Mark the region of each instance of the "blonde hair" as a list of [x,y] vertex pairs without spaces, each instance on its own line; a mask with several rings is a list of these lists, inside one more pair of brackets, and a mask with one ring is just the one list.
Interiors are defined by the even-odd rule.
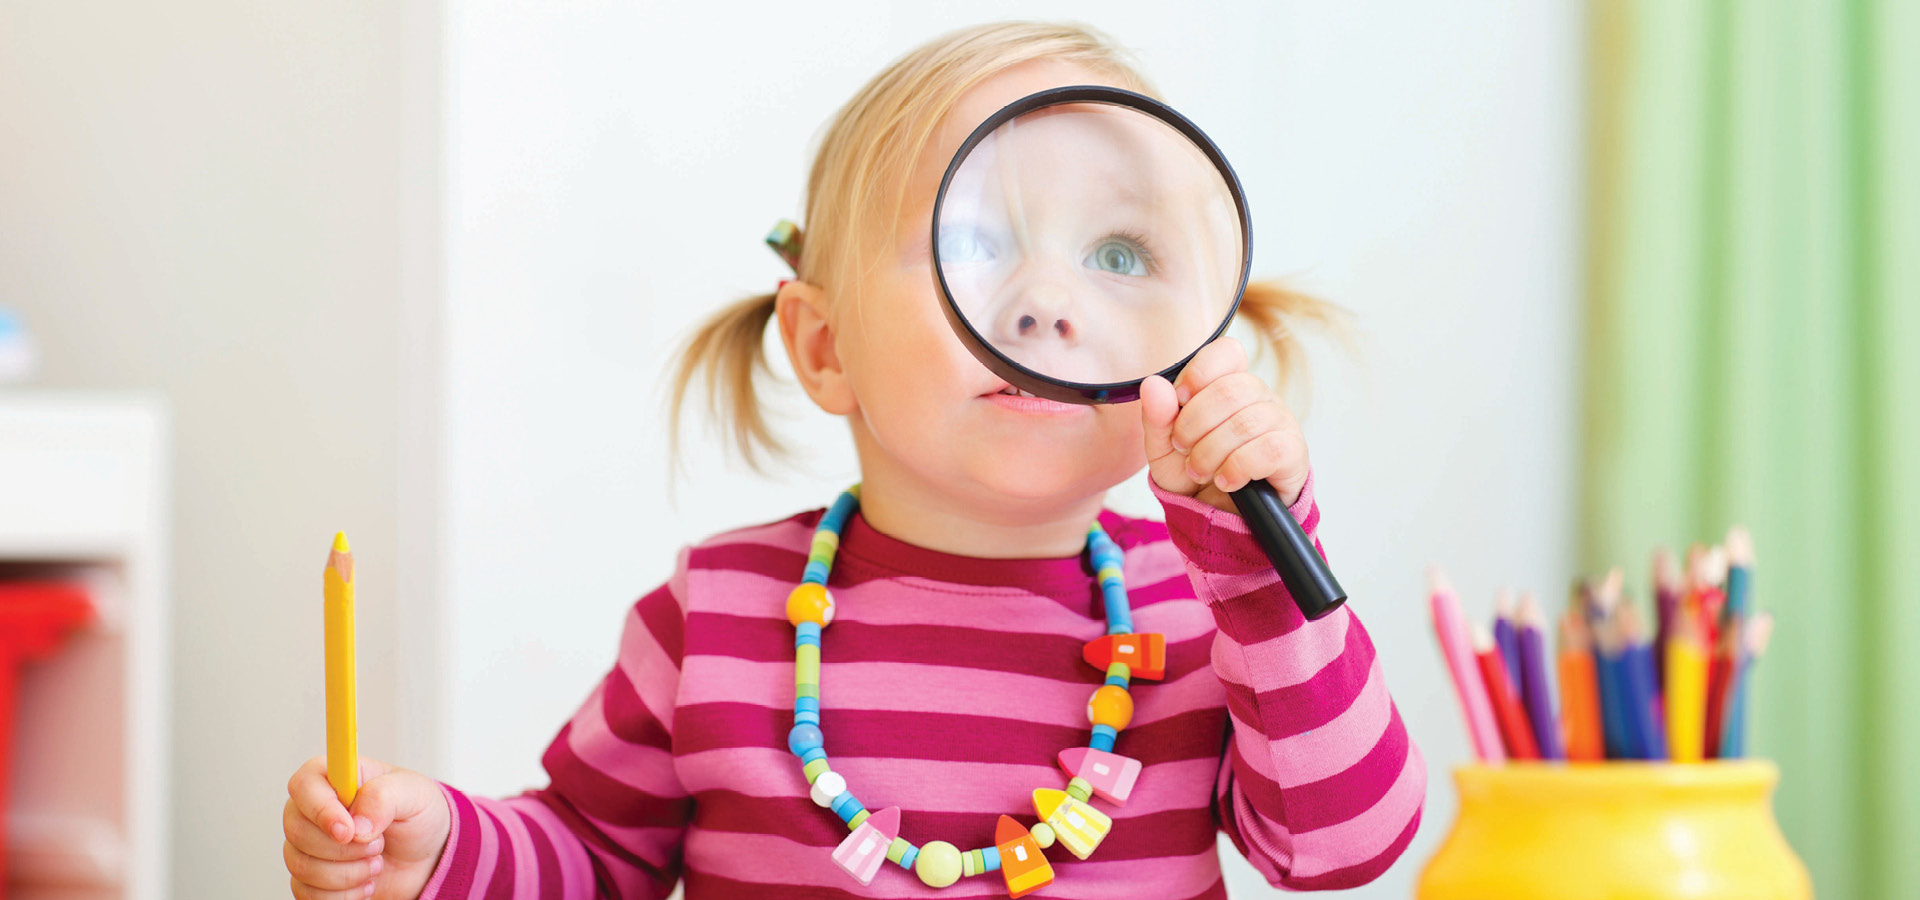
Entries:
[[[904,55],[873,79],[838,111],[824,134],[813,161],[805,195],[804,236],[796,274],[833,297],[847,293],[859,282],[858,263],[875,264],[874,231],[861,223],[897,223],[906,199],[903,185],[943,119],[966,91],[1000,72],[1027,61],[1044,60],[1075,64],[1112,79],[1115,84],[1149,95],[1156,94],[1124,49],[1094,29],[1076,24],[1009,22],[977,26],[946,34]],[[676,357],[670,382],[672,447],[677,460],[683,407],[698,375],[710,412],[748,464],[759,471],[765,459],[788,460],[791,451],[769,425],[758,387],[774,378],[765,353],[766,327],[775,314],[775,293],[744,297],[715,312],[692,333]],[[1289,323],[1303,321],[1334,327],[1341,311],[1329,304],[1269,281],[1248,284],[1238,314],[1256,332],[1256,349],[1270,355],[1284,381],[1304,373],[1304,352]]]

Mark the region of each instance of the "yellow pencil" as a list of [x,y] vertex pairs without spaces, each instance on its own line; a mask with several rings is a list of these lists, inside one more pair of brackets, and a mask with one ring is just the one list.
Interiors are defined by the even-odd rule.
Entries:
[[354,560],[344,533],[337,533],[323,574],[324,596],[328,779],[343,804],[352,806],[359,784],[357,753],[355,673]]
[[1675,762],[1699,762],[1703,759],[1708,669],[1708,655],[1696,608],[1689,604],[1682,607],[1675,619],[1673,632],[1665,649],[1667,665],[1666,715],[1670,758]]

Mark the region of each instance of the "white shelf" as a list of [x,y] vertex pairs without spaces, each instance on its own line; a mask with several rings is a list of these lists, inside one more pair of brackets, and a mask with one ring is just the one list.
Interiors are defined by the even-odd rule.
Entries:
[[49,576],[86,582],[100,618],[71,636],[53,658],[25,666],[20,684],[8,842],[10,900],[165,900],[168,889],[166,819],[169,761],[167,539],[167,428],[161,404],[142,396],[0,391],[0,579]]

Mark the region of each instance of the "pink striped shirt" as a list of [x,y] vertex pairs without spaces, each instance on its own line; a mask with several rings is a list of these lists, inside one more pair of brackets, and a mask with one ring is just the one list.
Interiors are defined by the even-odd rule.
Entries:
[[[784,617],[784,601],[803,569],[819,510],[719,536],[683,552],[675,575],[630,610],[616,664],[543,755],[551,786],[506,800],[471,797],[447,786],[453,833],[423,898],[664,898],[682,877],[689,900],[746,897],[883,897],[1004,898],[1003,876],[992,871],[936,892],[891,863],[864,889],[829,859],[848,831],[835,814],[812,803],[799,762],[785,749],[793,702],[793,630]],[[1101,522],[1121,547],[1136,631],[1166,635],[1166,678],[1132,683],[1135,713],[1114,749],[1145,765],[1131,798],[1122,807],[1095,800],[1115,825],[1089,861],[1049,850],[1056,881],[1035,896],[1111,900],[1225,897],[1214,835],[1219,828],[1273,885],[1298,889],[1347,888],[1375,878],[1401,854],[1419,826],[1426,769],[1392,702],[1371,640],[1347,606],[1316,622],[1305,622],[1238,516],[1162,492],[1166,524],[1102,513]],[[1105,676],[1080,659],[1082,644],[1105,633],[1098,587],[1085,559],[975,559],[931,551],[878,534],[856,514],[845,528],[830,582],[837,613],[824,635],[821,671],[822,726],[831,763],[868,809],[902,808],[902,836],[916,845],[943,839],[964,850],[990,846],[1000,813],[1032,822],[1031,790],[1065,785],[1055,754],[1087,743],[1086,699]],[[1320,519],[1310,481],[1292,510],[1312,536]]]

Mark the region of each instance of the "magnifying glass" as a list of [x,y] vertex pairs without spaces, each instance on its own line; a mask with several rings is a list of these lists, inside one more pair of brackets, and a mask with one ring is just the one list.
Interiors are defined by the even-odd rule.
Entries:
[[[1172,380],[1203,346],[1224,333],[1240,302],[1248,274],[1251,238],[1245,194],[1219,149],[1190,121],[1155,99],[1105,86],[1072,86],[1041,91],[1011,103],[980,124],[963,143],[945,172],[932,214],[932,265],[946,316],[961,340],[986,367],[1015,387],[1042,398],[1087,405],[1137,400],[1142,380],[1156,374]],[[1343,603],[1347,596],[1272,486],[1262,479],[1232,493],[1235,504],[1307,619],[1319,619]]]

